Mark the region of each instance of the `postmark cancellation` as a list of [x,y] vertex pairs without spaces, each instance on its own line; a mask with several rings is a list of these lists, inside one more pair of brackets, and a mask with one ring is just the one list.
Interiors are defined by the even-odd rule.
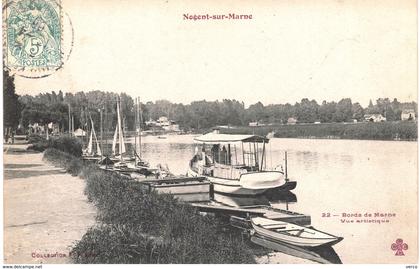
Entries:
[[42,72],[54,70],[58,69],[62,64],[62,37],[63,33],[62,20],[62,13],[60,2],[53,0],[7,0],[3,8],[3,32],[5,35],[3,39],[4,59],[5,67],[13,71],[27,73]]

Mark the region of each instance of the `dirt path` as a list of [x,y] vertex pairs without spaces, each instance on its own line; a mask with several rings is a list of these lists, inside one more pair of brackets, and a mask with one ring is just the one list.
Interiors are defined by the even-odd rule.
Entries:
[[83,179],[69,175],[60,168],[55,167],[42,161],[42,153],[27,152],[25,144],[4,145],[4,160],[4,263],[70,263],[69,254],[70,247],[76,240],[80,240],[86,230],[95,223],[95,209],[93,205],[87,202],[87,199],[83,192],[85,185]]

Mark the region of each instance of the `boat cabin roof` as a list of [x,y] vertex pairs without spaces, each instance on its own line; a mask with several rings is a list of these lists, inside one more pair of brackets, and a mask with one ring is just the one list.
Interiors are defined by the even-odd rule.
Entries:
[[208,133],[201,136],[194,138],[194,141],[204,143],[214,144],[221,143],[245,142],[256,143],[268,143],[269,139],[262,136],[252,135],[248,135],[228,134],[224,134]]

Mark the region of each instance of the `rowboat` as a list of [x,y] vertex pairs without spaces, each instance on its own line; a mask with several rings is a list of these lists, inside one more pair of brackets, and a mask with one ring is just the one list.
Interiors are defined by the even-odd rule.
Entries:
[[302,226],[295,224],[259,217],[252,217],[251,220],[252,227],[255,233],[260,236],[267,238],[271,240],[277,241],[288,244],[303,247],[308,247],[331,246],[339,242],[344,238],[338,237],[327,233],[319,231],[313,228]]

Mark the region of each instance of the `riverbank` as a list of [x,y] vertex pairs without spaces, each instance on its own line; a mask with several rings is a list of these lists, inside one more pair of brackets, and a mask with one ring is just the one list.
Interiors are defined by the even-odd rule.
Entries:
[[225,128],[220,129],[220,133],[235,134],[254,134],[266,136],[269,132],[274,132],[274,137],[281,138],[300,138],[309,139],[313,138],[320,139],[344,139],[367,140],[389,140],[416,141],[418,136],[417,131],[417,122],[407,121],[397,121],[393,122],[371,122],[349,123],[335,123],[313,124],[276,125],[251,127],[249,126]]
[[86,185],[85,192],[88,198],[98,209],[97,224],[90,228],[73,247],[73,261],[77,263],[114,263],[123,264],[144,263],[148,264],[163,263],[169,264],[176,263],[190,264],[211,263],[257,263],[253,254],[254,247],[242,237],[240,232],[223,219],[208,215],[204,216],[199,214],[195,208],[188,204],[178,201],[170,194],[151,193],[146,190],[137,182],[118,175],[114,173],[108,173],[94,166],[83,164],[81,160],[69,154],[50,148],[45,151],[44,158],[49,161],[64,168],[68,172],[81,175],[85,179]]
[[3,184],[4,218],[4,263],[25,264],[42,263],[47,264],[70,263],[69,253],[74,242],[81,239],[83,235],[95,222],[96,211],[94,206],[88,202],[83,192],[85,185],[83,179],[69,175],[61,168],[55,167],[42,161],[43,154],[26,150],[27,144],[4,145],[4,180]]

